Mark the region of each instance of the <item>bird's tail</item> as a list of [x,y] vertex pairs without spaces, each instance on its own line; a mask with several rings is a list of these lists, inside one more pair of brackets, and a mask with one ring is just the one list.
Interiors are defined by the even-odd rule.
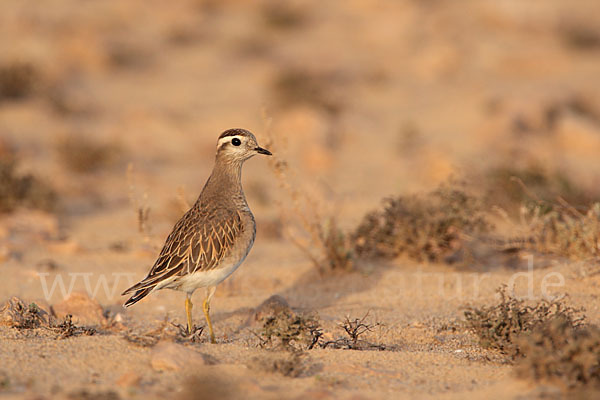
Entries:
[[167,273],[159,274],[149,275],[141,281],[127,289],[121,295],[125,295],[133,292],[135,294],[123,304],[126,307],[131,306],[146,296],[154,290],[163,288],[168,283],[174,279],[177,272],[178,272],[177,267],[172,269],[165,272]]
[[149,285],[144,285],[144,280],[126,290],[121,294],[124,295],[131,293],[135,293],[124,303],[124,307],[128,307],[136,303],[145,297],[151,292],[152,292],[156,285],[147,286]]
[[151,292],[153,288],[144,288],[146,289],[141,289],[137,291],[134,295],[127,300],[124,304],[125,307],[128,307],[136,303],[142,299],[146,296]]

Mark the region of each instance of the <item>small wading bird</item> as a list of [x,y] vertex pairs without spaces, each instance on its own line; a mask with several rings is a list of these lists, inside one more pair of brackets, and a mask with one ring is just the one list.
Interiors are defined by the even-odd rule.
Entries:
[[150,272],[143,280],[126,290],[122,295],[134,293],[123,305],[131,306],[155,290],[167,288],[186,292],[185,304],[186,308],[188,332],[192,334],[192,307],[191,296],[195,290],[202,287],[206,288],[206,296],[203,303],[203,310],[209,330],[211,343],[216,343],[210,316],[210,302],[218,284],[234,272],[245,259],[255,241],[256,229],[255,221],[246,201],[241,182],[241,171],[243,163],[256,154],[271,155],[269,151],[259,146],[253,134],[245,129],[231,129],[222,133],[218,138],[216,158],[214,168],[197,201],[175,225]]

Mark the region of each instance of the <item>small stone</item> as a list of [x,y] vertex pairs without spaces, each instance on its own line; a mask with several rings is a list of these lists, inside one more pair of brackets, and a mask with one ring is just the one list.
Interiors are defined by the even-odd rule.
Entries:
[[102,308],[98,301],[89,297],[86,293],[74,292],[68,296],[61,302],[53,306],[52,308],[57,318],[61,319],[65,318],[68,314],[72,315],[72,320],[74,324],[89,325],[105,325],[107,322]]
[[19,303],[24,304],[19,298],[13,297],[8,301],[0,307],[0,325],[9,326],[13,326],[13,311],[14,305]]
[[141,379],[142,379],[140,375],[132,371],[128,372],[127,372],[122,375],[117,379],[116,384],[121,387],[137,387],[140,385]]
[[179,344],[166,342],[161,342],[153,348],[151,359],[151,365],[154,370],[159,371],[177,371],[187,369],[191,366],[200,366],[205,365],[204,357],[199,353],[194,350]]

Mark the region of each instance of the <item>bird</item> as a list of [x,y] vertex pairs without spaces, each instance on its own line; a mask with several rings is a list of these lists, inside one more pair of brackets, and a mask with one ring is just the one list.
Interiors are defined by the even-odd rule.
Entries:
[[211,344],[216,342],[210,315],[210,302],[218,284],[227,278],[242,264],[254,243],[256,235],[256,223],[245,197],[241,180],[242,167],[245,161],[258,154],[272,156],[272,152],[259,146],[254,134],[247,130],[237,128],[224,131],[218,138],[216,155],[213,170],[195,203],[180,219],[169,234],[159,255],[146,277],[123,292],[122,295],[133,294],[124,304],[125,308],[133,305],[154,291],[166,288],[182,291],[186,294],[185,303],[188,333],[192,335],[192,295],[197,288],[205,288],[206,292],[203,304],[203,310],[209,331]]

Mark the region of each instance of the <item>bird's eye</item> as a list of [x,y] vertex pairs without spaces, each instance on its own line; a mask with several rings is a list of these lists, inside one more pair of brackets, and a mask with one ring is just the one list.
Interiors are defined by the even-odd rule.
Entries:
[[234,146],[240,146],[241,144],[241,140],[238,138],[233,138],[231,142]]

